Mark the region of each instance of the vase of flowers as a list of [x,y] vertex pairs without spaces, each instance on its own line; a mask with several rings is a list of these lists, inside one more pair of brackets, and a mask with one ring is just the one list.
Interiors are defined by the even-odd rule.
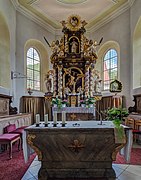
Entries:
[[57,98],[53,98],[52,101],[52,105],[55,107],[61,108],[62,106],[62,100],[56,97]]
[[95,102],[96,102],[94,98],[90,97],[91,98],[86,98],[86,103],[87,107],[93,107]]
[[65,100],[62,100],[62,107],[66,107],[68,104],[68,103],[67,99],[63,99]]
[[80,100],[80,105],[81,107],[85,107],[85,100]]

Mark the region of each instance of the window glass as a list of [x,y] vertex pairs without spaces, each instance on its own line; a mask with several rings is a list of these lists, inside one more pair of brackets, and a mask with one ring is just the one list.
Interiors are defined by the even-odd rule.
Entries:
[[117,51],[115,49],[111,49],[107,51],[103,59],[103,86],[104,88],[102,89],[106,90],[110,90],[109,89],[110,82],[116,79],[117,79],[118,75],[118,62]]
[[38,53],[36,49],[32,48],[30,48],[27,52],[27,88],[31,88],[33,90],[40,90],[40,58]]

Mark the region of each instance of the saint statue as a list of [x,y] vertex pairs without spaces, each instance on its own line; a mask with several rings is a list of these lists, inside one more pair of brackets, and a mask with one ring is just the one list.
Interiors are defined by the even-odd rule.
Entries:
[[47,93],[52,92],[52,79],[47,73],[45,80],[45,84],[47,92]]
[[71,47],[71,53],[77,53],[78,44],[73,37],[73,41],[70,43]]

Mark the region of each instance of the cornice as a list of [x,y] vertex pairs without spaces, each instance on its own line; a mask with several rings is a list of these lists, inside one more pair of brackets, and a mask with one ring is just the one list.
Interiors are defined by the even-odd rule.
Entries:
[[55,35],[56,29],[51,26],[39,17],[34,14],[33,13],[29,11],[25,8],[19,4],[18,0],[11,0],[12,3],[16,10],[31,20],[38,24],[42,27],[46,29],[48,31]]
[[134,4],[135,0],[128,0],[129,5],[130,7]]
[[[18,0],[11,0],[12,3],[16,10],[25,16],[41,26],[42,27],[46,29],[48,31],[55,35],[61,35],[62,33],[62,29],[57,29],[53,27],[36,15],[32,13],[25,8],[19,4]],[[98,22],[99,23],[94,24],[91,28],[87,28],[87,33],[91,33],[97,30],[103,26],[117,17],[123,13],[131,7],[135,1],[136,0],[128,0],[128,2],[119,7],[117,10],[111,13],[103,19]]]
[[111,13],[100,21],[92,26],[92,27],[88,29],[88,32],[91,33],[97,30],[106,24],[113,20],[120,15],[130,8],[133,4],[135,0],[128,0],[128,2],[119,7],[117,10]]

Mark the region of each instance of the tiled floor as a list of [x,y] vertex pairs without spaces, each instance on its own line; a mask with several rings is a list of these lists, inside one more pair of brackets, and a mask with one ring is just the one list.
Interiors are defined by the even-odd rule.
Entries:
[[[119,164],[113,164],[113,167],[116,173],[117,180],[141,180],[141,166],[137,165],[129,165],[125,164],[127,165]],[[23,177],[22,180],[38,180],[38,170],[39,170],[41,165],[40,164],[40,163],[37,158],[38,157],[36,157]],[[140,147],[141,149],[141,144],[140,146],[138,145],[134,145],[134,147]]]

